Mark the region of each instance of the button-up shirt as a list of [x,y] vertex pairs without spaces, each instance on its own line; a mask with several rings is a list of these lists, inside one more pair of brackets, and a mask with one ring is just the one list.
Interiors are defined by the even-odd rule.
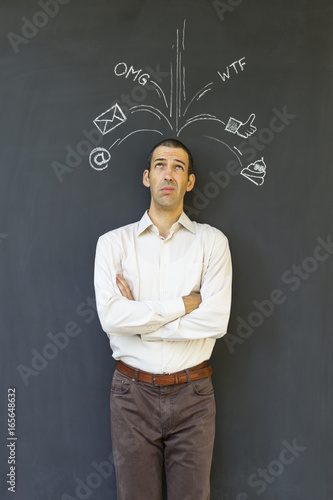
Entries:
[[[113,230],[101,236],[97,244],[95,264],[95,286],[97,310],[103,330],[107,333],[114,358],[136,368],[154,373],[171,373],[192,367],[210,358],[216,339],[226,334],[230,314],[232,273],[230,252],[227,238],[221,231],[208,225],[191,221],[183,211],[177,222],[173,224],[167,238],[162,238],[146,211],[140,221]],[[203,300],[198,308],[187,314],[182,297],[199,291]],[[130,300],[122,296],[116,283],[116,274],[121,274],[128,283],[134,300]]]

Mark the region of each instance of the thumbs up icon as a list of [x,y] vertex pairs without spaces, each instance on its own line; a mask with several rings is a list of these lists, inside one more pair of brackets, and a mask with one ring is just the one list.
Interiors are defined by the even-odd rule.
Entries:
[[230,118],[225,128],[225,130],[226,130],[232,133],[239,135],[240,137],[247,138],[253,134],[257,129],[253,124],[253,123],[255,119],[255,115],[254,113],[249,116],[248,120],[244,123],[231,117]]

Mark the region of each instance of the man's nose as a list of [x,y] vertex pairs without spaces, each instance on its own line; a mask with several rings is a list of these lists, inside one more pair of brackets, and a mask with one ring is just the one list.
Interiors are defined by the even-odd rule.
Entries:
[[173,175],[171,165],[167,164],[165,169],[164,176],[165,174],[165,179],[169,181],[173,179]]

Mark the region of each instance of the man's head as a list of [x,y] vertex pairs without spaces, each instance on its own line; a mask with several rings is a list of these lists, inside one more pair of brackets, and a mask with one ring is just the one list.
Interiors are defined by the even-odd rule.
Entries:
[[151,162],[153,154],[156,148],[163,146],[171,148],[178,148],[182,149],[187,153],[188,159],[188,175],[193,174],[193,158],[191,153],[189,149],[180,141],[176,139],[170,138],[168,138],[155,145],[153,149],[151,151],[148,160],[148,169],[150,172],[151,166]]
[[176,139],[166,139],[157,144],[151,152],[148,163],[148,168],[144,171],[143,178],[143,184],[151,190],[151,209],[167,210],[178,212],[183,209],[183,199],[186,192],[192,190],[195,182],[195,177],[193,173],[193,161],[191,153],[186,146]]

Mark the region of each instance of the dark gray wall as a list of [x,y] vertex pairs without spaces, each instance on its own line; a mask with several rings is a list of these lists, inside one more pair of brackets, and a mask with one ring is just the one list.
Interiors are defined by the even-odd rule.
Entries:
[[[1,163],[0,167],[1,357],[1,498],[24,500],[116,499],[109,433],[109,387],[115,363],[94,309],[93,270],[95,246],[99,234],[140,218],[149,203],[149,192],[140,184],[148,150],[164,136],[178,136],[193,150],[197,176],[196,190],[186,199],[187,213],[196,221],[209,223],[223,230],[230,240],[234,270],[233,305],[228,335],[217,342],[212,361],[217,404],[217,432],[212,474],[212,500],[330,500],[333,494],[331,475],[332,449],[332,171],[332,4],[328,1],[284,0],[166,1],[15,0],[1,3]],[[7,388],[16,388],[16,441],[7,439]],[[245,139],[244,126],[234,133],[224,129],[230,117],[244,124],[253,113],[255,132]],[[103,136],[93,120],[109,109],[118,113]],[[15,457],[16,495],[7,490],[8,457]],[[246,177],[240,173],[249,166],[252,170],[262,166],[266,171]],[[180,130],[191,117],[199,118]]]

